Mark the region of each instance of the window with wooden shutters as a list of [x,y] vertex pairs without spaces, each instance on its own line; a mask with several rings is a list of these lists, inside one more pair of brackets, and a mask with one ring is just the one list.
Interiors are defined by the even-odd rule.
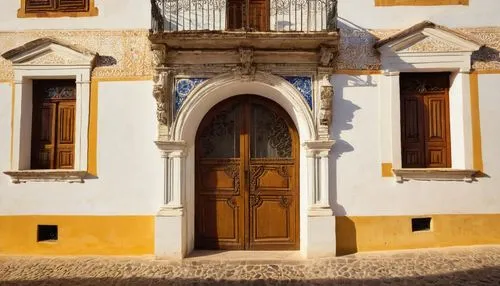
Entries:
[[242,29],[254,31],[265,31],[269,30],[269,0],[228,0],[227,9],[227,30],[233,30]]
[[31,169],[73,169],[74,165],[75,113],[76,91],[75,80],[33,80],[33,106],[32,139],[31,164]]
[[89,7],[89,0],[26,0],[25,8],[27,12],[37,12],[60,11],[68,11],[73,12],[78,11],[82,12],[84,11],[88,11]]
[[99,13],[95,5],[95,0],[21,0],[21,8],[18,12],[18,17],[59,17],[70,16],[74,17],[85,16],[95,16]]
[[401,105],[401,124],[402,164],[403,168],[451,168],[451,162],[450,126],[449,109],[449,87],[450,73],[407,73],[401,75],[400,79]]

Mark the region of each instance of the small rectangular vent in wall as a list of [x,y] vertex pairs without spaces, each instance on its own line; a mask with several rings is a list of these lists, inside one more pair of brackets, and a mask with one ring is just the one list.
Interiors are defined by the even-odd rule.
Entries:
[[412,232],[426,231],[430,231],[431,229],[431,218],[429,217],[426,217],[422,218],[412,218]]
[[38,225],[37,230],[37,242],[52,241],[57,241],[58,239],[58,226],[56,225]]

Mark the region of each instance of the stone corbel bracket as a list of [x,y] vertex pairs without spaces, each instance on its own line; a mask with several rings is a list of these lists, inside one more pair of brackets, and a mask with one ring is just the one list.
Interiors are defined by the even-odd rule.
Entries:
[[166,65],[167,47],[165,44],[152,44],[151,47],[153,58],[153,68],[155,68],[162,67]]

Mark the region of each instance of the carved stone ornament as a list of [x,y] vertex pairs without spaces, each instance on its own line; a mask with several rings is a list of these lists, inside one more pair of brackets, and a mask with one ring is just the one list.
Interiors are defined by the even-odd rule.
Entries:
[[328,46],[322,45],[320,51],[319,65],[325,67],[332,66],[335,56],[336,50],[334,47],[330,47]]
[[333,87],[331,86],[321,86],[320,98],[321,100],[319,116],[319,120],[321,125],[325,125],[329,127],[331,123],[332,115],[333,96],[334,94]]
[[162,124],[167,126],[170,124],[170,120],[171,116],[170,117],[171,96],[169,91],[171,90],[171,77],[170,72],[160,72],[162,73],[157,73],[154,77],[153,95],[156,100],[157,104],[157,118],[158,122]]
[[165,64],[167,49],[165,45],[163,44],[154,44],[151,46],[153,63],[153,68],[164,65]]
[[254,63],[254,54],[253,49],[249,48],[241,48],[239,49],[240,59],[240,66],[236,69],[236,73],[238,73],[244,80],[253,81],[255,77],[256,67]]

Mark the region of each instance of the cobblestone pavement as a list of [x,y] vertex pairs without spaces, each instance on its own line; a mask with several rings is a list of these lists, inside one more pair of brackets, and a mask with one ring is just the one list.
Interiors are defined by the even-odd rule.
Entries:
[[99,257],[22,257],[0,256],[0,285],[193,285],[309,285],[493,285],[500,285],[500,246],[479,246],[477,247],[465,247],[408,251],[366,253],[339,257],[314,260],[261,262],[262,261],[221,261],[205,260],[201,257],[180,262],[155,260],[151,258]]

